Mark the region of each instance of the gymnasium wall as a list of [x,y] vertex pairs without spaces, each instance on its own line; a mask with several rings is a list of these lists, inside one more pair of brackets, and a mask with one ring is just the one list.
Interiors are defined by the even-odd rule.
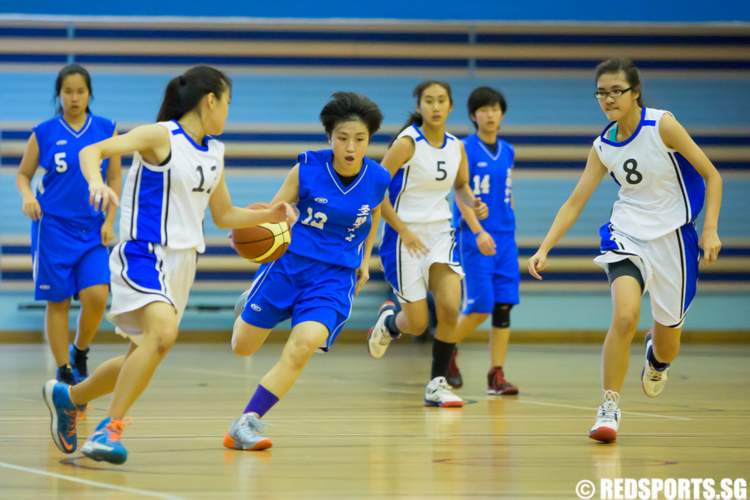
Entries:
[[[645,100],[649,106],[673,110],[725,175],[725,194],[720,229],[725,248],[720,262],[702,271],[702,283],[686,327],[696,330],[746,330],[750,313],[750,232],[745,216],[750,210],[750,61],[750,28],[746,25],[607,25],[578,23],[559,25],[496,23],[293,21],[204,20],[62,19],[0,17],[0,203],[0,253],[0,330],[34,331],[42,327],[42,312],[32,299],[27,220],[21,214],[13,178],[31,126],[53,113],[52,88],[56,71],[68,61],[80,61],[91,70],[94,80],[94,112],[116,119],[122,130],[154,119],[166,81],[189,65],[207,62],[225,69],[234,79],[233,101],[226,135],[228,184],[238,204],[270,198],[299,151],[326,145],[316,114],[333,91],[346,89],[365,93],[381,105],[385,116],[384,131],[373,138],[372,156],[378,158],[414,103],[410,89],[423,78],[441,78],[452,84],[456,103],[448,127],[459,136],[470,132],[464,101],[473,87],[488,84],[502,89],[510,105],[502,133],[517,149],[514,185],[522,268],[577,180],[592,139],[606,123],[593,97],[592,70],[598,60],[613,55],[632,55],[643,70]],[[513,327],[522,330],[605,330],[609,320],[610,308],[605,275],[590,262],[597,250],[597,228],[606,220],[616,192],[614,184],[605,180],[553,259],[545,281],[537,284],[524,274],[521,305],[513,311]],[[230,252],[225,233],[215,228],[208,217],[206,233],[210,243],[207,255],[200,260],[198,278],[184,325],[186,329],[229,329],[233,301],[252,278],[253,269]],[[387,289],[376,261],[372,262],[373,280],[353,307],[350,328],[361,329],[368,327]],[[642,327],[648,324],[648,309],[645,303]]]
[[574,2],[563,2],[551,0],[540,0],[533,2],[523,2],[504,0],[466,0],[459,3],[447,0],[432,0],[428,2],[402,2],[394,0],[384,0],[364,4],[343,0],[331,0],[323,2],[305,3],[294,0],[279,0],[267,2],[233,0],[214,5],[194,0],[164,0],[157,2],[145,0],[132,0],[125,2],[58,2],[49,0],[21,3],[10,0],[1,0],[0,13],[42,14],[80,16],[160,16],[233,17],[319,19],[333,18],[344,19],[452,20],[507,21],[594,21],[681,22],[750,21],[750,4],[741,0],[723,0],[712,2],[696,0],[684,0],[678,4],[671,2],[656,2],[645,0],[631,0],[626,3],[605,3],[595,0],[581,0]]

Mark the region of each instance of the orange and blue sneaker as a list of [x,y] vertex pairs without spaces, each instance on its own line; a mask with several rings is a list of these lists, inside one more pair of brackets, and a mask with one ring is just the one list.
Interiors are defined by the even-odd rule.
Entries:
[[266,449],[271,447],[272,443],[270,439],[261,435],[264,430],[265,426],[255,414],[251,413],[245,413],[234,421],[229,430],[225,435],[223,440],[223,444],[226,448],[240,450],[250,450],[257,451]]
[[51,418],[50,430],[53,441],[59,450],[67,454],[73,453],[77,447],[77,426],[78,410],[76,406],[72,401],[70,395],[70,385],[59,382],[54,378],[45,383],[43,387],[43,398],[49,410]]
[[123,464],[127,459],[128,452],[121,442],[121,436],[126,424],[123,420],[115,420],[108,417],[101,421],[87,441],[81,448],[83,455],[96,461],[105,461],[114,464]]

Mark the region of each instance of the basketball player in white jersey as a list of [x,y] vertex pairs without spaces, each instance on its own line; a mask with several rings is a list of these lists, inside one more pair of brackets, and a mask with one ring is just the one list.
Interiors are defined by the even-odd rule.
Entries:
[[[545,266],[548,253],[576,221],[590,196],[605,175],[609,174],[619,186],[619,196],[613,206],[610,220],[601,227],[601,255],[594,260],[608,273],[613,305],[612,321],[604,343],[602,355],[602,378],[603,400],[589,434],[590,438],[603,442],[615,442],[620,421],[619,398],[628,366],[630,348],[639,320],[642,293],[649,293],[654,324],[646,339],[646,352],[641,378],[643,390],[648,397],[657,397],[664,389],[670,364],[678,355],[681,331],[687,311],[696,291],[700,246],[707,264],[716,260],[721,247],[717,229],[722,193],[722,180],[716,168],[671,113],[642,106],[642,87],[638,70],[629,59],[610,59],[597,66],[595,95],[603,112],[611,122],[595,140],[582,175],[574,191],[560,209],[538,251],[529,259],[528,270],[537,280]],[[702,234],[698,239],[694,223],[705,202],[706,208]]]
[[437,318],[430,382],[426,385],[424,399],[426,406],[461,407],[464,402],[451,391],[445,377],[457,339],[456,332],[460,304],[462,271],[458,258],[451,211],[447,198],[452,188],[465,205],[476,208],[469,215],[477,227],[476,219],[487,217],[487,207],[475,198],[469,186],[467,158],[461,141],[445,131],[445,124],[452,107],[451,88],[446,82],[426,81],[416,87],[413,94],[417,101],[417,112],[411,114],[409,122],[393,142],[382,162],[393,177],[381,212],[386,222],[380,253],[386,277],[401,305],[400,312],[390,300],[381,307],[377,321],[371,330],[368,343],[371,356],[381,358],[391,341],[404,333],[420,335],[425,331],[429,318],[427,295],[428,289],[434,296]]
[[177,339],[179,325],[195,275],[197,255],[205,250],[203,223],[206,208],[210,207],[214,222],[221,228],[242,228],[268,222],[293,221],[294,211],[287,203],[279,203],[268,209],[252,210],[233,206],[223,175],[224,145],[211,136],[222,133],[226,121],[231,93],[231,81],[222,72],[207,66],[198,66],[171,80],[167,86],[156,124],[137,127],[128,133],[86,147],[80,154],[81,168],[88,183],[91,203],[102,208],[118,204],[118,195],[103,183],[99,166],[103,158],[134,153],[133,162],[126,181],[121,207],[120,240],[110,255],[112,301],[109,316],[119,333],[128,336],[131,341],[128,353],[105,362],[85,381],[72,387],[52,380],[44,386],[44,396],[52,417],[52,437],[61,452],[72,453],[76,448],[76,406],[112,392],[113,398],[105,417],[82,448],[83,454],[95,460],[121,464],[127,460],[127,451],[120,441],[125,414],[146,387],[157,367]]

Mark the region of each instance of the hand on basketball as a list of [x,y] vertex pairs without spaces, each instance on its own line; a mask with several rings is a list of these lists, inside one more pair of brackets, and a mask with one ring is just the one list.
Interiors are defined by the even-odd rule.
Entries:
[[529,258],[527,266],[529,272],[535,279],[539,280],[543,279],[540,273],[546,267],[547,253],[538,250],[533,256]]
[[404,229],[399,235],[402,243],[407,249],[412,256],[418,257],[426,255],[430,252],[428,250],[419,237],[408,229]]
[[490,234],[483,230],[478,234],[476,236],[476,242],[481,254],[487,256],[496,255],[496,245],[494,240]]
[[119,206],[119,199],[117,194],[106,184],[101,183],[99,184],[89,184],[89,202],[95,209],[104,212],[111,206]]
[[363,262],[361,266],[357,269],[356,273],[357,281],[355,289],[355,296],[358,296],[362,288],[369,280],[369,262]]
[[103,246],[108,246],[114,242],[115,236],[113,225],[105,222],[101,228],[101,241]]
[[703,250],[703,256],[707,265],[712,263],[717,260],[721,247],[721,243],[717,231],[713,229],[704,229],[704,230],[700,238],[699,245]]
[[480,199],[476,197],[473,209],[474,209],[475,214],[480,221],[487,218],[489,214],[489,209],[487,205]]
[[33,220],[39,220],[42,214],[40,206],[37,199],[32,196],[23,199],[22,210],[24,214]]
[[298,214],[297,210],[293,206],[286,202],[278,202],[269,208],[269,222],[278,223],[286,222],[289,226],[293,225],[297,218]]

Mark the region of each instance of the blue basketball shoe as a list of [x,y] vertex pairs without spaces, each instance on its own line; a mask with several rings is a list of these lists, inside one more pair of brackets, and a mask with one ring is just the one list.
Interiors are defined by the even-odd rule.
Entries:
[[76,406],[72,401],[70,395],[70,386],[53,379],[45,383],[43,387],[43,398],[49,410],[51,419],[50,430],[53,441],[59,450],[67,454],[73,453],[77,447],[77,425],[78,411]]
[[121,442],[121,435],[126,424],[123,420],[113,420],[109,416],[99,423],[95,431],[81,448],[82,454],[96,461],[105,461],[114,464],[123,464],[127,459],[128,452]]

